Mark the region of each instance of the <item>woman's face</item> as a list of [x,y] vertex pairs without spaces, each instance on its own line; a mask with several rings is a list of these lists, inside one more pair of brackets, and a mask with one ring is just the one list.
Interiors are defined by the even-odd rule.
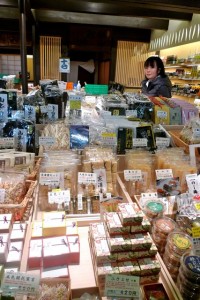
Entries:
[[158,68],[156,64],[154,62],[154,67],[151,67],[150,65],[144,68],[146,78],[149,80],[151,80],[155,79],[158,75]]

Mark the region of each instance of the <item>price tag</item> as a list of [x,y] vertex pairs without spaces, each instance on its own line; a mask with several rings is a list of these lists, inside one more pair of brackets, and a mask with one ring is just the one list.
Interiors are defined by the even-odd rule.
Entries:
[[61,191],[56,191],[48,192],[48,202],[52,204],[55,203],[60,204],[65,203],[69,203],[70,201],[70,191],[68,190],[65,190]]
[[140,290],[139,277],[134,276],[130,276],[115,274],[108,274],[107,276],[106,274],[105,289],[105,293],[107,297],[116,298],[116,297],[123,298],[131,298],[134,300],[139,300],[140,298]]
[[81,110],[81,100],[70,100],[70,110]]
[[141,170],[124,170],[124,177],[126,181],[141,181],[142,179],[142,174]]
[[133,147],[147,147],[148,140],[146,139],[148,138],[133,138]]
[[200,256],[200,237],[196,238],[193,238],[193,251],[194,249],[195,254]]
[[126,110],[126,116],[131,116],[137,118],[137,110]]
[[5,200],[5,189],[0,189],[0,203],[3,203]]
[[141,200],[145,200],[143,201],[150,200],[158,200],[158,196],[156,191],[155,193],[141,193]]
[[39,145],[41,146],[42,145],[47,146],[51,146],[55,144],[55,137],[46,136],[44,137],[39,137]]
[[156,174],[156,176],[157,180],[169,178],[173,178],[173,176],[172,169],[158,169],[160,170],[155,170]]
[[103,132],[101,135],[102,143],[105,145],[116,145],[117,143],[117,137],[116,133],[107,132]]
[[37,294],[39,287],[40,280],[39,276],[37,276],[25,273],[15,272],[5,272],[5,274],[3,278],[1,288],[3,292],[3,294],[15,294],[32,295]]
[[167,112],[163,111],[157,111],[157,117],[161,119],[166,119],[167,117]]
[[59,187],[60,185],[60,180],[61,178],[60,173],[40,173],[39,179],[39,183],[42,185],[48,185],[48,186],[50,185],[55,187]]
[[78,172],[78,183],[87,184],[96,184],[97,180],[97,175],[94,173],[90,173]]
[[40,106],[41,113],[48,113],[48,105],[43,105],[45,106]]
[[3,149],[8,148],[14,148],[14,137],[8,138],[10,137],[3,137],[5,138],[0,138],[0,148],[5,148]]
[[170,138],[168,138],[156,137],[156,146],[162,148],[169,147],[170,143]]
[[192,237],[195,238],[200,238],[200,227],[192,227]]

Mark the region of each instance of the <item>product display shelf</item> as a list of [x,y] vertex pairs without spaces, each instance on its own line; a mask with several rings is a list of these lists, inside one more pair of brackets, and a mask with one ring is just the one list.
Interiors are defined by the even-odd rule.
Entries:
[[[161,269],[159,282],[160,282],[163,284],[166,291],[168,295],[170,300],[182,300],[182,297],[176,285],[170,275],[160,255],[158,254],[157,253],[157,257],[161,265]],[[140,207],[139,202],[139,196],[135,196],[135,198],[134,200],[132,199],[128,193],[124,184],[119,175],[118,176],[117,180],[118,182],[118,191],[122,197],[125,197],[129,203],[131,203],[135,200],[135,201]]]
[[[78,298],[85,292],[96,295],[98,292],[98,287],[96,283],[92,260],[88,238],[88,231],[89,227],[90,219],[84,220],[80,220],[80,218],[77,218],[78,225],[78,231],[80,239],[80,265],[69,265],[69,271],[71,282],[72,299]],[[27,233],[25,241],[24,248],[20,270],[22,272],[27,272],[31,273],[27,268],[28,252],[29,242],[31,237],[32,221],[35,220],[40,220],[41,216],[41,212],[36,209],[38,204],[38,197],[37,194],[34,203],[35,207],[28,223]],[[179,295],[174,283],[166,269],[159,255],[157,255],[158,258],[162,267],[161,269],[159,282],[163,284],[169,296],[170,300],[180,300],[182,299]],[[126,190],[120,178],[118,178],[118,190],[119,194],[123,197],[126,202],[133,202]],[[33,274],[39,274],[41,270],[34,270]],[[96,217],[95,221],[98,222],[100,221],[100,215]],[[26,296],[22,299],[25,300]],[[76,220],[76,217],[73,218]]]

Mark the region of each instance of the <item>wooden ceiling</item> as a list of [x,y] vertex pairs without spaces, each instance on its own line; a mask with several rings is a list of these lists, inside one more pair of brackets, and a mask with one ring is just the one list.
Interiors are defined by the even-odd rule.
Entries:
[[149,0],[96,0],[97,1],[83,0],[80,1],[76,0],[0,0],[0,20],[1,24],[8,24],[10,21],[19,20],[19,3],[26,3],[27,19],[29,24],[33,24],[34,22],[39,26],[43,23],[70,23],[102,25],[133,28],[146,29],[154,29],[167,30],[168,28],[169,20],[178,20],[189,21],[192,19],[193,13],[198,14],[200,13],[200,1],[194,0],[187,1],[185,0],[161,0],[157,1]]

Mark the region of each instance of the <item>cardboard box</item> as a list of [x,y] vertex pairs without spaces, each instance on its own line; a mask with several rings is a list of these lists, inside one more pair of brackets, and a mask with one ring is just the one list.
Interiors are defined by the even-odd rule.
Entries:
[[42,229],[43,237],[63,236],[66,235],[66,225],[65,212],[48,212],[43,213]]
[[79,264],[80,262],[80,245],[79,236],[77,235],[73,235],[75,236],[68,236],[67,238],[69,246],[70,251],[69,256],[69,260],[68,264]]
[[69,263],[69,258],[70,250],[68,241],[66,236],[61,236],[57,237],[47,238],[43,239],[43,266],[44,268],[53,267],[59,266],[64,264],[64,265]]
[[8,233],[2,233],[0,236],[0,264],[5,264],[7,259],[10,245],[10,238]]
[[144,214],[140,208],[138,207],[136,203],[122,203],[118,204],[119,217],[120,217],[122,224],[126,226],[127,225],[141,224],[143,220],[144,216]]
[[106,228],[110,236],[112,236],[122,234],[129,234],[130,232],[130,226],[126,226],[122,225],[122,223],[120,219],[119,214],[116,212],[112,212],[108,213],[104,213],[104,217]]
[[48,278],[69,278],[69,273],[68,266],[66,265],[61,265],[63,266],[59,266],[47,268],[43,268],[41,271],[41,279]]
[[20,267],[22,255],[23,247],[23,241],[18,241],[16,242],[11,242],[10,244],[9,251],[6,263],[6,267],[11,267],[9,266],[16,267]]
[[41,268],[42,258],[42,239],[33,239],[31,240],[30,241],[29,250],[28,263],[28,267],[31,268]]
[[142,259],[138,259],[138,261],[141,271],[141,275],[158,275],[161,269],[161,267],[159,261],[155,258],[146,258]]
[[37,238],[35,239],[41,238],[43,237],[42,232],[42,221],[34,221],[32,224],[32,226],[31,239]]

